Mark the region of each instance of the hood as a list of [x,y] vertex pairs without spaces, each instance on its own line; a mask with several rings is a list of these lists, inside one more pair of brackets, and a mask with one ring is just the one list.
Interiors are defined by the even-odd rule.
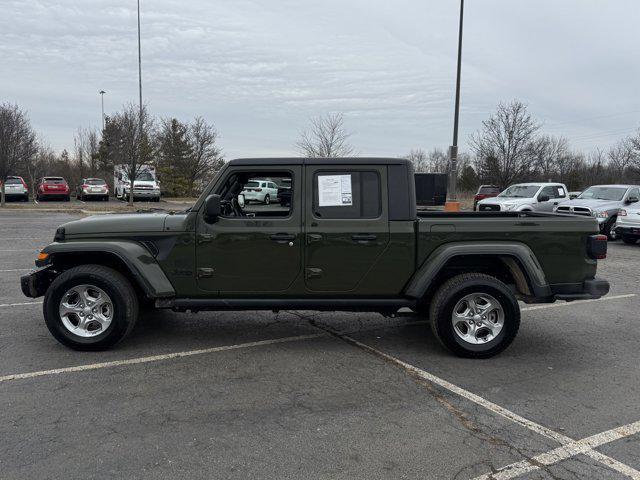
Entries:
[[566,206],[574,206],[587,207],[593,210],[605,210],[616,209],[622,207],[623,203],[622,201],[601,200],[595,199],[575,199],[564,201],[559,203],[559,205]]
[[122,233],[133,234],[131,233],[162,232],[164,229],[164,224],[168,213],[161,212],[157,213],[140,213],[96,215],[67,223],[61,226],[65,229],[65,235],[88,235],[114,233]]
[[479,201],[478,204],[526,204],[530,203],[535,199],[531,198],[527,198],[505,197],[499,197],[495,197],[487,198]]

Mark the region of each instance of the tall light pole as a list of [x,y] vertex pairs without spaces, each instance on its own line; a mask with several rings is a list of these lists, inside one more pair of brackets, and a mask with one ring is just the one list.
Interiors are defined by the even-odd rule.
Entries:
[[101,96],[101,109],[102,117],[101,115],[102,123],[102,129],[104,132],[105,124],[104,105],[104,94],[107,93],[103,90],[101,90],[98,92]]
[[[140,0],[137,0],[137,23],[138,45],[139,98],[139,116],[138,155],[141,161],[143,141],[143,114],[142,91],[141,55],[141,39],[140,16]],[[137,162],[136,155],[132,155],[131,161],[130,184],[128,204],[133,205],[134,182],[137,172]]]
[[453,141],[449,150],[450,160],[450,174],[449,199],[444,209],[456,211],[460,209],[460,205],[457,201],[457,167],[458,145],[459,106],[460,102],[461,65],[462,49],[463,27],[464,0],[460,0],[460,7],[458,44],[457,63],[457,69],[454,118]]

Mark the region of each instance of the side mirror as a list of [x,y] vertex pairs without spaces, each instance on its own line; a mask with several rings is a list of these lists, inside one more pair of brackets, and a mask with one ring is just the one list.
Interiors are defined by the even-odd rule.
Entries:
[[538,202],[546,202],[550,200],[550,197],[547,195],[542,195],[542,194],[538,196]]
[[634,196],[629,196],[626,201],[627,204],[635,203],[639,201],[640,199],[638,197]]
[[209,223],[214,223],[217,219],[221,212],[220,195],[214,194],[207,197],[205,201],[204,210],[204,216],[205,220]]
[[240,208],[244,208],[245,206],[245,198],[244,194],[239,194],[237,197],[237,201],[238,205]]

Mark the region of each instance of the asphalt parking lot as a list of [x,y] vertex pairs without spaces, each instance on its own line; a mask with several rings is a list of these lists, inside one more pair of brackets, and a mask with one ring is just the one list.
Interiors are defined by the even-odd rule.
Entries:
[[471,479],[480,478],[565,479],[584,478],[613,479],[640,478],[640,354],[638,339],[640,245],[609,244],[609,258],[601,263],[599,274],[613,283],[610,295],[600,300],[524,307],[521,330],[514,344],[498,357],[483,361],[459,359],[441,349],[420,317],[384,318],[375,314],[291,312],[262,312],[179,314],[163,311],[143,316],[132,335],[111,352],[75,352],[62,347],[49,335],[42,318],[40,299],[28,299],[20,293],[19,276],[31,269],[36,253],[52,239],[55,227],[78,216],[16,210],[0,214],[0,479],[51,478],[210,478]]

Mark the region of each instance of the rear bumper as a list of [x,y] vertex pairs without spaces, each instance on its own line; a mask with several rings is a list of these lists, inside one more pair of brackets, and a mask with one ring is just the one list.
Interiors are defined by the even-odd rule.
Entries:
[[580,288],[565,289],[569,291],[565,291],[564,287],[562,292],[555,293],[554,298],[556,300],[562,300],[569,301],[591,299],[597,299],[609,293],[610,285],[608,281],[597,278],[593,278],[584,281]]
[[55,277],[56,273],[48,267],[47,267],[34,271],[26,275],[21,276],[20,281],[23,294],[30,298],[37,298],[43,296],[51,283]]

